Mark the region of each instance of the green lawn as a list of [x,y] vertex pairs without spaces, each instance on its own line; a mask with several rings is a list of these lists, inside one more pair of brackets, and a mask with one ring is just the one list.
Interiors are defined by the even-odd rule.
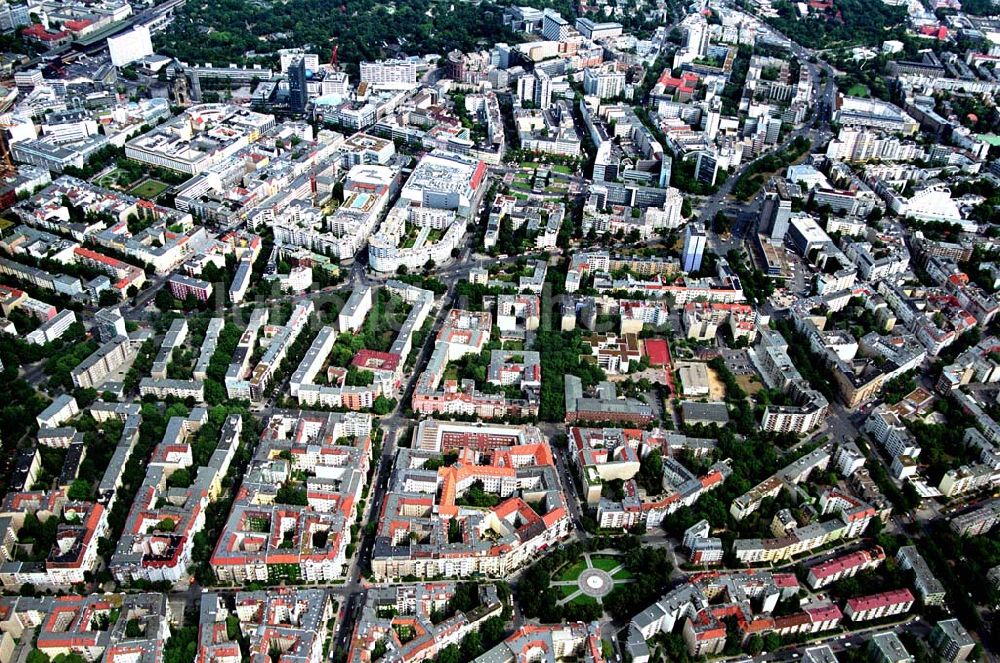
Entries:
[[130,192],[133,195],[146,200],[154,200],[166,190],[169,188],[169,184],[153,179],[147,179],[131,189]]
[[523,161],[520,165],[521,168],[531,169],[535,169],[539,166],[536,162],[528,161]]
[[579,591],[579,586],[574,584],[575,585],[557,586],[561,594],[565,599],[578,591]]
[[870,95],[868,88],[862,84],[856,83],[850,87],[847,91],[847,96],[860,97],[869,97]]
[[622,563],[618,557],[603,557],[591,556],[591,562],[594,567],[605,571],[609,572],[621,565]]
[[576,562],[562,571],[557,579],[562,581],[577,580],[584,570],[588,569],[585,560],[581,559]]
[[585,594],[581,594],[569,602],[568,604],[583,605],[596,605],[597,603],[596,599]]
[[555,172],[569,175],[573,172],[571,168],[567,166],[559,164],[555,164],[550,168]]
[[628,580],[633,579],[633,576],[627,569],[623,568],[618,571],[611,576],[615,580]]

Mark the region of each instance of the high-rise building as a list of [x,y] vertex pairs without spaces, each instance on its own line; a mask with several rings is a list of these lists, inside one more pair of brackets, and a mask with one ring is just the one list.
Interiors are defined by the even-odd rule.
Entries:
[[559,12],[547,8],[544,12],[542,32],[545,39],[556,41],[561,41],[566,39],[573,30],[572,26],[563,18]]
[[623,95],[626,79],[625,73],[609,67],[600,68],[587,68],[584,72],[584,90],[586,94],[596,96],[602,99],[614,98]]
[[12,5],[3,1],[0,5],[0,31],[5,33],[13,31],[18,27],[31,25],[31,20],[27,4],[18,4]]
[[713,152],[703,151],[698,154],[695,171],[695,177],[697,181],[713,186],[716,181],[719,167],[718,158]]
[[107,342],[117,337],[127,337],[128,333],[125,320],[119,308],[103,308],[96,312],[94,317],[98,335],[101,342]]
[[307,53],[304,49],[298,48],[291,48],[287,49],[278,49],[280,71],[284,74],[288,73],[289,66],[301,58],[305,58],[306,68],[314,72],[318,72],[320,68],[319,55],[314,53]]
[[304,113],[308,101],[307,72],[306,59],[303,57],[299,57],[288,67],[289,95],[289,100],[290,110],[294,113]]
[[447,77],[453,80],[460,81],[464,80],[466,67],[465,64],[465,56],[462,51],[455,49],[447,54]]
[[707,240],[707,236],[703,227],[699,224],[692,223],[688,225],[685,231],[685,237],[682,256],[683,268],[684,272],[694,272],[700,269]]
[[661,157],[661,166],[659,180],[659,186],[664,188],[669,187],[672,173],[672,159],[664,153]]
[[708,27],[707,22],[704,18],[699,17],[688,26],[687,43],[687,50],[692,53],[698,56],[703,56],[707,54],[709,39]]
[[774,192],[767,192],[761,210],[759,230],[773,241],[779,242],[783,240],[788,228],[791,215],[791,201]]
[[551,104],[552,93],[551,84],[551,80],[548,74],[541,70],[535,71],[534,98],[534,102],[540,109],[547,109]]
[[714,103],[714,99],[705,117],[705,135],[708,140],[714,141],[718,134],[721,122],[721,103]]
[[779,139],[782,123],[780,118],[771,118],[767,121],[766,132],[764,140],[766,145],[776,145]]
[[497,66],[502,69],[506,69],[512,66],[512,56],[514,53],[514,49],[506,43],[501,42],[496,44],[495,47],[499,56],[499,62]]
[[530,102],[534,103],[535,96],[536,78],[532,75],[525,75],[517,79],[516,85],[517,97],[522,102]]

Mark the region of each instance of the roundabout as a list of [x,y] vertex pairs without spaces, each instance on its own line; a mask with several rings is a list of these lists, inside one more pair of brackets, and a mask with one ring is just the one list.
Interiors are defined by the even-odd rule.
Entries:
[[609,593],[614,586],[614,581],[610,575],[605,571],[598,569],[591,568],[581,573],[578,583],[580,591],[589,596],[596,598],[601,598]]

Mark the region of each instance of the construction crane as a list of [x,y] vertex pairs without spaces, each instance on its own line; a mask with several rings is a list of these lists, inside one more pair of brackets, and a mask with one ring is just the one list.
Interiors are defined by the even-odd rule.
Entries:
[[339,44],[334,37],[331,41],[334,45],[333,46],[332,52],[329,64],[330,68],[334,71],[339,71],[338,52],[339,48]]

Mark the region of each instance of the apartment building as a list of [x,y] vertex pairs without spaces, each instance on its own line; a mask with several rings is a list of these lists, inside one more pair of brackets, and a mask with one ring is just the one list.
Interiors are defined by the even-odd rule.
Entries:
[[929,639],[931,644],[938,652],[941,657],[950,663],[958,663],[965,660],[972,654],[976,644],[968,632],[956,618],[938,621],[935,625]]
[[71,371],[70,375],[74,385],[79,388],[98,388],[108,376],[117,371],[134,359],[136,350],[128,337],[118,337],[103,344]]
[[[0,506],[0,582],[6,591],[16,591],[24,585],[30,585],[40,589],[65,590],[77,583],[81,583],[99,568],[98,540],[108,534],[107,509],[100,503],[69,501],[62,489],[48,492],[14,492],[7,495]],[[17,551],[20,530],[28,513],[42,515],[43,519],[57,518],[56,543],[41,562],[20,561]]]
[[[168,422],[163,439],[153,451],[147,466],[146,476],[139,488],[109,566],[111,572],[119,582],[130,582],[138,580],[175,582],[186,576],[191,563],[195,535],[203,529],[207,505],[219,496],[224,478],[239,445],[243,422],[239,415],[230,415],[223,424],[218,442],[205,466],[195,467],[192,447],[193,437],[208,421],[208,412],[202,408],[195,408],[188,417],[172,417]],[[168,479],[181,468],[195,475],[193,481],[187,488],[172,487]]]
[[878,567],[886,558],[884,551],[878,545],[869,550],[861,550],[836,557],[809,568],[806,581],[810,588],[817,589],[827,586],[843,578],[853,577],[862,571]]
[[[449,613],[449,603],[456,595],[457,584],[452,582],[429,582],[374,588],[366,593],[364,602],[350,638],[347,663],[368,663],[370,653],[377,643],[385,643],[387,650],[384,659],[402,663],[434,660],[441,651],[452,645],[459,645],[466,635],[476,632],[485,620],[503,613],[503,606],[493,585],[483,584],[477,587],[478,607],[467,612],[456,612],[442,621],[432,620],[432,615]],[[398,628],[413,627],[417,636],[405,641],[395,636]]]
[[64,394],[55,397],[52,402],[40,413],[36,417],[36,422],[40,428],[54,428],[69,420],[80,412],[78,404],[75,398],[72,395]]
[[899,589],[886,592],[848,599],[843,612],[846,617],[854,622],[875,620],[902,614],[909,611],[915,600],[912,594],[906,589]]
[[524,651],[540,651],[550,653],[552,660],[586,660],[595,663],[608,663],[603,654],[601,633],[597,623],[587,624],[578,622],[558,625],[545,625],[527,624],[521,627],[495,647],[473,660],[473,663],[519,663],[524,660]]
[[977,536],[988,533],[1000,522],[1000,498],[995,498],[969,512],[955,516],[951,519],[950,526],[953,531],[963,536]]
[[[163,658],[165,644],[171,633],[172,614],[166,595],[161,593],[119,594],[103,594],[27,597],[6,597],[0,600],[5,619],[0,625],[0,629],[13,640],[33,634],[37,650],[52,658],[62,655],[77,655],[88,661],[104,660],[108,663],[155,663]],[[107,628],[94,628],[105,623]]]
[[[550,448],[535,429],[524,427],[523,434],[536,441],[527,444],[494,448],[488,456],[478,450],[481,433],[476,424],[450,424],[441,433],[458,452],[458,463],[441,467],[441,452],[399,448],[388,492],[380,515],[371,568],[376,578],[386,579],[412,575],[419,577],[483,575],[500,578],[529,562],[539,552],[566,537],[572,526]],[[470,497],[469,490],[481,504],[492,504],[484,509],[461,509]],[[505,427],[508,433],[521,438],[518,427]],[[420,447],[430,432],[425,428]],[[438,469],[424,469],[429,463]]]
[[[267,418],[257,447],[210,560],[215,576],[226,582],[243,583],[285,579],[294,582],[329,582],[344,577],[347,559],[347,548],[351,543],[351,531],[371,463],[371,415],[358,413],[328,413],[305,411],[280,411]],[[292,479],[293,472],[300,490],[304,491],[306,504],[283,504],[273,498],[279,488]]]
[[212,294],[213,290],[213,285],[209,282],[182,274],[174,274],[169,279],[167,285],[172,295],[176,298],[182,300],[186,299],[189,295],[202,302],[208,301]]
[[[250,658],[263,660],[273,655],[276,647],[283,649],[281,657],[301,663],[322,663],[335,615],[335,604],[326,590],[313,588],[280,588],[257,591],[241,591],[229,596],[219,593],[205,592],[200,599],[196,661],[200,663],[215,661],[222,663],[236,663],[242,656],[241,652],[248,650]],[[234,637],[230,626],[234,621],[237,626]]]
[[772,614],[779,601],[795,595],[800,587],[794,575],[764,571],[733,572],[725,571],[699,574],[666,594],[657,602],[637,614],[628,625],[625,647],[634,660],[648,660],[650,649],[647,642],[660,633],[672,633],[680,626],[690,656],[717,653],[725,646],[728,635],[726,621],[733,620],[743,640],[753,633],[762,634],[773,632],[782,635],[813,634],[837,628],[842,618],[840,610],[831,603],[814,603],[806,606],[799,612],[777,617]]

